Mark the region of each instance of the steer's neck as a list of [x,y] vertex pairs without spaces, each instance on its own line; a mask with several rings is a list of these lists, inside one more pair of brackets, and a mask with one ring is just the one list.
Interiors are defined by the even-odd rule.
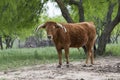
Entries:
[[66,37],[65,39],[67,33],[63,30],[65,29],[61,29],[61,28],[57,30],[56,35],[53,36],[53,41],[56,43],[54,44],[61,43],[65,42]]

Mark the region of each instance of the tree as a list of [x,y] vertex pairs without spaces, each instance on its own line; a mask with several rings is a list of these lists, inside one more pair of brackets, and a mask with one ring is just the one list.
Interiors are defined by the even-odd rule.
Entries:
[[116,16],[113,21],[111,21],[105,25],[107,26],[104,27],[104,29],[99,39],[98,46],[97,53],[101,55],[105,52],[106,45],[109,37],[112,31],[120,21],[120,0],[118,0],[118,11]]
[[73,5],[77,6],[79,13],[78,12],[79,16],[79,22],[83,22],[84,20],[84,13],[83,4],[82,0],[79,0],[79,2],[74,0],[70,0],[70,4],[75,4]]
[[[39,16],[41,12],[43,9],[44,2],[45,4],[47,0],[42,1],[38,0],[33,1],[35,0],[1,0],[0,3],[0,35],[1,35],[5,38],[6,42],[7,45],[14,42],[11,41],[15,40],[11,38],[15,38],[14,36],[16,35],[20,37],[24,37],[29,34],[30,34],[31,30],[33,26],[38,23]],[[9,47],[8,45],[7,47]]]
[[71,17],[68,10],[67,9],[63,3],[62,0],[55,0],[59,6],[61,10],[63,16],[66,20],[68,23],[73,23],[74,22]]
[[[62,0],[55,0],[59,6],[61,10],[63,16],[66,20],[68,23],[73,23],[74,21],[70,15],[69,11],[66,7]],[[79,22],[83,22],[84,20],[84,10],[82,4],[83,3],[82,0],[77,1],[73,0],[69,0],[69,4],[72,5],[72,4],[76,6],[77,6],[79,13],[78,12],[79,16]],[[65,1],[64,0],[64,2],[65,2]],[[68,2],[67,1],[67,3],[68,3]]]
[[[77,14],[81,17],[79,17],[79,21],[84,21],[84,16],[85,15],[86,18],[87,16],[90,21],[91,18],[91,20],[95,19],[96,20],[101,21],[99,27],[100,29],[101,27],[100,32],[97,31],[98,34],[99,32],[99,39],[97,53],[99,54],[103,54],[105,52],[105,48],[108,40],[109,40],[111,32],[113,31],[114,27],[118,24],[120,19],[119,20],[120,11],[119,13],[119,9],[118,7],[118,12],[116,18],[112,21],[111,22],[112,18],[112,15],[113,9],[116,3],[112,3],[115,2],[116,2],[116,0],[114,1],[106,0],[108,1],[102,0],[104,1],[96,1],[90,0],[92,1],[86,0],[86,2],[87,4],[84,3],[85,6],[83,7],[86,8],[87,8],[87,14],[86,16],[84,13],[84,10],[82,5],[82,3],[83,5],[82,0],[79,1],[75,0],[69,0],[70,2],[70,4],[75,4],[73,5],[77,6],[77,7],[79,11],[80,12],[74,15],[78,15]],[[68,12],[66,14],[67,15],[70,14],[67,9],[68,8],[63,8],[61,7],[65,7],[65,3],[64,5],[62,0],[55,0],[58,4],[61,10],[63,16],[64,15],[65,15],[65,13],[64,11]],[[104,6],[104,5],[103,5],[97,9],[96,6],[97,8],[99,4],[103,4],[101,3],[107,3],[105,4],[106,7],[108,5],[107,2],[108,4],[109,2],[108,14],[107,12],[107,16],[105,16],[105,12],[107,9],[104,8],[104,10],[102,6]],[[71,16],[67,16],[66,18],[66,16],[63,17],[67,20],[68,19],[72,19]],[[98,15],[96,17],[95,15],[96,11]],[[118,0],[118,4],[120,1],[120,0]],[[101,13],[101,9],[102,11],[103,13]],[[85,7],[86,5],[88,7]],[[64,3],[66,2],[65,0]],[[89,5],[89,10],[88,8]],[[101,20],[104,19],[106,20]],[[102,14],[104,13],[104,15]],[[68,20],[67,22],[69,22]]]
[[0,43],[1,51],[3,49],[2,38],[0,35]]

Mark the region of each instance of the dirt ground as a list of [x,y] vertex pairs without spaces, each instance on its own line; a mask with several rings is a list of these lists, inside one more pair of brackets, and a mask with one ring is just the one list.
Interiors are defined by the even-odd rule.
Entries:
[[120,57],[112,57],[108,56],[110,57],[100,57],[95,59],[95,65],[87,67],[83,67],[83,66],[85,62],[85,60],[81,60],[78,62],[70,62],[70,67],[68,68],[66,68],[65,63],[63,64],[62,68],[56,68],[57,64],[58,63],[53,64],[49,64],[39,65],[27,67],[17,69],[13,70],[11,70],[0,72],[0,80],[120,80]]

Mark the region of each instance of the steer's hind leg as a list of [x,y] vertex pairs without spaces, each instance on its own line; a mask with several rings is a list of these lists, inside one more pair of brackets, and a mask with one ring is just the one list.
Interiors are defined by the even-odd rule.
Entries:
[[[86,64],[82,66],[84,67],[91,67],[92,65],[91,64],[93,63],[92,59],[93,60],[91,56],[92,56],[92,53],[88,50],[87,54],[86,63]],[[88,62],[90,59],[91,61],[91,63],[89,66]]]
[[91,51],[91,58],[90,56],[91,60],[91,64],[94,64],[94,54],[92,50]]
[[88,65],[88,62],[90,58],[91,54],[89,50],[87,53],[86,65],[87,63]]
[[[91,44],[87,44],[86,46],[87,52],[86,63],[87,64],[83,66],[89,66],[88,63],[89,59],[92,65],[93,64],[94,58],[94,54],[93,56]],[[90,64],[90,66],[91,66],[91,65]]]

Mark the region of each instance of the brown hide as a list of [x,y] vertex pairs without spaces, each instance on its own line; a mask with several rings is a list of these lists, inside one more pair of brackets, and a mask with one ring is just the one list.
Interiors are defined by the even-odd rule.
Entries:
[[[93,48],[95,42],[96,34],[96,30],[93,22],[87,22],[75,23],[71,23],[61,24],[63,28],[59,27],[56,22],[46,22],[42,27],[46,29],[48,35],[51,36],[52,36],[52,38],[54,42],[58,53],[59,61],[59,66],[58,66],[59,68],[62,64],[62,49],[66,50],[65,51],[65,55],[67,64],[69,64],[69,47],[73,47],[78,48],[84,46],[86,47],[87,51],[87,58],[86,63],[88,63],[88,59],[92,60],[91,61],[91,64],[93,64],[93,58],[94,60],[92,48]],[[65,31],[64,29],[66,29],[66,33]]]
[[61,29],[56,32],[58,32],[55,38],[56,39],[53,39],[56,45],[56,47],[59,43],[59,47],[64,48],[65,45],[69,45],[69,47],[76,47],[77,48],[88,45],[91,46],[89,45],[93,46],[94,42],[95,42],[96,32],[94,25],[89,22],[83,22],[81,23],[77,23],[71,24],[73,23],[66,24],[62,24],[67,30],[66,34],[64,31],[64,30]]

